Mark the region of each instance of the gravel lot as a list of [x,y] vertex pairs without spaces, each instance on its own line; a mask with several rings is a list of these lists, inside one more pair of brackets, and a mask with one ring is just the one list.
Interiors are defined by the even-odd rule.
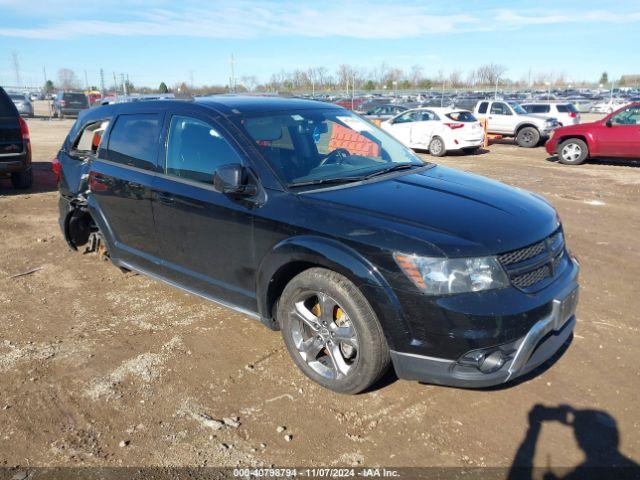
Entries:
[[[57,191],[48,165],[73,121],[29,119],[34,153],[36,186],[28,192],[13,191],[7,179],[0,183],[0,466],[149,465],[271,465],[500,466],[509,468],[528,430],[530,410],[537,404],[599,410],[614,418],[620,434],[619,452],[640,462],[640,419],[637,395],[640,390],[639,337],[640,215],[640,168],[620,162],[603,162],[570,168],[548,160],[543,148],[521,149],[506,141],[479,155],[446,157],[438,162],[483,175],[545,195],[558,209],[564,223],[569,247],[581,261],[581,300],[573,344],[548,370],[505,388],[477,391],[431,386],[387,378],[371,392],[353,397],[336,395],[313,384],[294,367],[277,332],[268,331],[256,321],[137,274],[125,274],[97,257],[68,250],[57,225]],[[586,459],[570,425],[552,421],[543,424],[532,461],[542,467],[576,466]],[[587,441],[602,438],[596,421]],[[38,272],[14,278],[10,276],[36,268]],[[602,425],[607,428],[607,417],[595,415]]]

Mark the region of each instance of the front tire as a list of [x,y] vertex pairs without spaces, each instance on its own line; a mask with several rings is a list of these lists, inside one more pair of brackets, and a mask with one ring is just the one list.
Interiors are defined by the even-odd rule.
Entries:
[[11,174],[11,181],[14,188],[19,189],[27,189],[31,187],[33,182],[33,172],[31,168],[23,172],[17,172]]
[[432,156],[437,157],[443,157],[446,153],[445,144],[441,137],[436,136],[432,138],[432,139],[429,145],[429,152]]
[[528,148],[532,148],[537,146],[540,140],[540,133],[536,128],[532,127],[524,127],[518,131],[516,138],[516,143],[521,147]]
[[587,145],[582,139],[572,138],[561,143],[558,148],[558,158],[560,163],[568,165],[578,165],[584,163],[589,154]]
[[311,268],[294,277],[285,288],[278,303],[277,314],[285,344],[294,362],[306,376],[328,389],[345,394],[356,394],[370,387],[386,372],[390,364],[389,350],[380,324],[375,313],[360,290],[345,277],[333,271],[321,268]]
[[480,147],[469,147],[467,148],[463,148],[462,151],[467,155],[473,155],[477,154],[480,149]]

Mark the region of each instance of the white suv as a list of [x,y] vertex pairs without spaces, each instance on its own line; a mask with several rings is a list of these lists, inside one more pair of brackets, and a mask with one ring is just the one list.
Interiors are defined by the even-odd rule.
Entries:
[[520,104],[529,114],[540,114],[549,115],[556,118],[558,120],[559,126],[564,126],[578,124],[581,122],[581,117],[577,108],[571,103],[545,103],[540,102],[536,103],[532,103]]

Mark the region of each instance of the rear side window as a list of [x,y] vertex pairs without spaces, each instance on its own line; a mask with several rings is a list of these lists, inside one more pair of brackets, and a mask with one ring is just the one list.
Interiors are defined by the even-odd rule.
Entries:
[[213,173],[222,165],[237,163],[242,163],[241,158],[219,131],[204,121],[193,118],[181,116],[173,116],[170,127],[165,168],[165,174],[196,181],[211,184],[213,180]]
[[446,114],[446,118],[447,117],[452,120],[459,122],[474,122],[478,120],[470,113],[472,112],[464,111],[460,111],[458,112],[453,112]]
[[104,132],[105,132],[108,126],[109,122],[108,120],[100,120],[86,125],[76,139],[72,147],[72,153],[83,154],[95,154],[98,150],[101,144]]
[[544,105],[534,104],[532,105],[528,105],[524,107],[523,107],[527,112],[528,113],[536,114],[545,113],[549,113],[550,111],[550,105]]
[[557,108],[558,112],[563,113],[571,112],[572,113],[578,113],[578,111],[574,105],[572,104],[567,104],[565,105],[557,105]]
[[160,132],[160,118],[158,114],[134,114],[130,115],[119,115],[112,129],[109,137],[107,158],[112,161],[126,165],[149,170],[155,169],[155,162],[158,150],[158,140]]
[[487,112],[488,104],[488,102],[482,102],[480,105],[479,109],[479,113],[483,114]]

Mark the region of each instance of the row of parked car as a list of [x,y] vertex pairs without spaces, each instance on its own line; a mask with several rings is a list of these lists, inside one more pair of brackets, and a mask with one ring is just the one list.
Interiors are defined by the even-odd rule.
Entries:
[[[442,156],[451,151],[475,152],[484,142],[485,131],[490,134],[513,138],[520,147],[530,148],[545,144],[548,152],[553,155],[557,154],[561,163],[576,165],[585,162],[588,158],[605,157],[640,158],[640,119],[638,115],[640,102],[635,102],[618,109],[599,121],[582,124],[580,112],[570,103],[529,103],[521,105],[514,101],[500,100],[481,100],[472,111],[447,107],[424,107],[410,108],[406,106],[389,104],[379,105],[363,114],[410,148],[428,150],[432,156]],[[481,126],[480,120],[487,126]]]

